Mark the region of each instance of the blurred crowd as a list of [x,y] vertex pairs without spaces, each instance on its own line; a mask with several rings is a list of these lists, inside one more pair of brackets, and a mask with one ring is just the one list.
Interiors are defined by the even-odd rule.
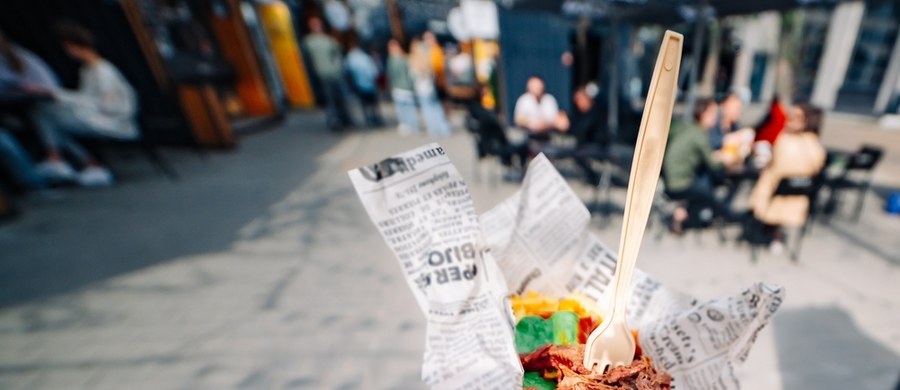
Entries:
[[[113,185],[113,175],[82,143],[87,139],[102,139],[126,141],[136,140],[141,136],[136,120],[138,105],[135,92],[116,67],[100,55],[95,48],[93,34],[82,26],[69,22],[61,22],[56,27],[57,39],[68,55],[81,64],[77,89],[72,90],[61,87],[55,72],[41,58],[0,34],[0,100],[4,108],[0,113],[0,161],[20,186],[30,190],[41,190],[56,184],[76,183],[86,187]],[[22,144],[33,141],[37,146],[34,158]]]
[[[333,36],[326,33],[322,20],[312,16],[308,22],[310,33],[302,40],[302,46],[313,66],[313,71],[322,89],[325,100],[328,127],[336,131],[356,126],[345,93],[350,90],[364,115],[365,126],[379,127],[385,124],[380,111],[380,91],[385,90],[393,102],[398,123],[397,130],[402,135],[408,135],[424,129],[431,136],[440,137],[449,135],[452,130],[447,118],[446,107],[454,83],[469,85],[475,84],[474,67],[470,53],[453,46],[449,56],[433,32],[428,31],[405,42],[395,39],[388,40],[385,50],[365,50],[354,34],[350,34],[344,47]],[[388,57],[383,61],[378,60],[385,51]]]
[[[328,127],[334,132],[356,127],[353,105],[357,104],[366,127],[385,127],[381,101],[390,98],[397,117],[396,131],[403,136],[425,131],[431,137],[446,137],[452,132],[447,110],[461,108],[468,114],[467,127],[475,139],[479,159],[495,154],[506,169],[504,178],[513,182],[522,179],[529,159],[542,152],[553,160],[571,160],[588,185],[602,185],[603,173],[597,163],[617,165],[625,171],[629,170],[634,145],[609,132],[609,108],[599,96],[600,86],[593,80],[573,88],[571,111],[562,110],[555,97],[547,93],[541,75],[530,76],[515,103],[508,123],[498,111],[496,100],[496,66],[488,70],[489,77],[478,77],[470,43],[443,43],[429,30],[410,39],[391,39],[382,47],[364,45],[352,31],[344,36],[329,33],[320,17],[307,19],[309,30],[300,43],[323,97]],[[768,243],[778,252],[784,238],[779,227],[804,225],[811,205],[809,195],[778,191],[785,178],[820,177],[828,156],[818,137],[823,111],[808,104],[774,100],[765,118],[753,127],[739,122],[750,93],[736,89],[715,100],[701,97],[687,107],[691,112],[672,122],[662,173],[665,198],[675,206],[668,223],[675,235],[689,228],[708,226],[716,221],[737,219],[732,203],[742,184],[752,183],[749,201],[752,217],[763,224]],[[92,32],[70,21],[57,24],[56,37],[68,55],[81,64],[77,90],[62,88],[53,70],[38,55],[0,35],[0,160],[20,186],[34,191],[72,182],[85,186],[108,186],[115,182],[112,173],[82,143],[97,139],[124,142],[140,141],[141,133],[135,118],[139,107],[135,92],[119,71],[96,51]],[[564,58],[562,67],[572,63]]]
[[[329,127],[336,130],[354,125],[343,94],[346,89],[355,94],[369,126],[382,126],[384,122],[379,112],[379,89],[381,73],[385,76],[382,86],[393,102],[399,135],[407,135],[424,130],[433,137],[449,136],[451,129],[447,117],[448,102],[460,103],[467,113],[480,158],[495,154],[506,169],[504,179],[520,181],[531,158],[542,152],[555,161],[572,160],[585,181],[593,186],[600,185],[602,173],[597,162],[609,162],[629,170],[634,145],[621,142],[608,131],[608,107],[600,103],[599,87],[594,80],[574,88],[570,112],[561,109],[555,97],[545,91],[545,82],[539,74],[529,77],[522,93],[514,102],[513,116],[507,124],[495,108],[482,104],[484,95],[493,94],[490,85],[478,83],[474,76],[473,62],[466,50],[450,47],[455,56],[449,57],[433,33],[427,31],[406,44],[394,38],[387,43],[387,59],[381,64],[376,59],[378,51],[365,52],[352,36],[345,52],[336,40],[324,32],[322,21],[311,17],[309,24],[311,33],[302,42],[311,57],[313,67],[326,95]],[[783,243],[782,227],[796,227],[805,224],[810,206],[809,195],[777,193],[782,180],[800,177],[813,178],[821,173],[826,162],[826,152],[818,138],[823,111],[806,103],[773,102],[766,117],[753,127],[740,123],[744,107],[749,101],[749,91],[734,90],[719,99],[701,98],[694,102],[692,112],[672,124],[661,176],[666,198],[676,206],[669,219],[670,230],[677,235],[689,228],[704,227],[722,220],[731,221],[746,217],[747,211],[733,211],[734,198],[745,183],[753,184],[749,199],[750,216],[762,223],[766,240],[774,251],[780,251]],[[448,79],[459,80],[474,86],[474,92],[463,99],[452,99]],[[525,137],[511,137],[510,131],[523,133]]]
[[[665,198],[676,206],[669,217],[669,229],[678,236],[686,229],[707,227],[718,221],[739,221],[750,216],[762,224],[765,241],[774,252],[781,252],[783,245],[782,227],[798,227],[806,223],[811,201],[807,193],[777,193],[783,180],[807,177],[811,181],[822,174],[826,161],[826,151],[818,137],[822,121],[822,110],[805,103],[788,104],[778,100],[773,102],[767,115],[758,125],[747,126],[739,122],[749,98],[744,91],[732,91],[720,99],[700,98],[695,102],[693,110],[686,118],[673,120],[661,174]],[[511,180],[520,179],[529,159],[541,152],[553,160],[573,160],[584,179],[591,186],[601,185],[601,170],[597,168],[598,162],[612,162],[628,172],[634,145],[617,142],[607,131],[605,106],[597,104],[597,85],[590,83],[577,88],[572,97],[573,107],[570,113],[560,110],[555,97],[545,92],[543,79],[536,75],[528,79],[524,92],[515,102],[514,125],[527,135],[522,142],[508,142],[498,121],[494,121],[484,112],[471,112],[482,124],[479,128],[481,138],[494,140],[491,148],[512,173],[505,176]],[[741,186],[749,182],[752,186],[749,199],[750,212],[733,210],[733,202]],[[556,141],[563,136],[573,141],[563,145]]]

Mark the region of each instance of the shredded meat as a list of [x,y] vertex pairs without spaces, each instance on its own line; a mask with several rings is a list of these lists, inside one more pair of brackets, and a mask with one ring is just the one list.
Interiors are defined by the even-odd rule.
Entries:
[[558,346],[555,345],[550,348],[549,352],[551,364],[554,368],[567,367],[579,374],[590,374],[590,370],[584,367],[583,362],[585,349],[585,345],[579,344],[580,345]]
[[631,365],[616,367],[603,374],[581,374],[566,367],[559,367],[563,379],[558,383],[558,390],[671,390],[671,376],[665,373],[659,372],[653,368],[649,358],[645,357],[641,359],[633,361]]
[[520,356],[520,360],[525,371],[533,371],[537,372],[552,368],[549,351],[552,347],[556,347],[552,344],[547,344],[528,354],[522,355]]
[[559,370],[560,378],[557,389],[562,390],[670,390],[672,378],[666,373],[654,369],[649,358],[645,356],[634,360],[630,365],[613,368],[602,374],[592,373],[583,366],[584,345],[558,346],[548,344],[529,354],[521,356],[522,364],[526,371],[532,371]]

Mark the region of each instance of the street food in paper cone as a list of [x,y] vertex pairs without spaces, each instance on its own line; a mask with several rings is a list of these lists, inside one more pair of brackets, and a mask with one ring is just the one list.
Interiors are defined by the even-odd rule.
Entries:
[[582,294],[573,293],[563,299],[555,300],[530,291],[520,296],[513,296],[510,300],[516,320],[515,343],[524,370],[523,389],[536,390],[600,390],[625,389],[654,390],[671,388],[671,376],[653,367],[652,360],[643,354],[637,336],[637,331],[632,332],[638,347],[631,365],[612,368],[605,372],[592,372],[583,366],[585,344],[588,335],[602,322],[596,303]]
[[[422,378],[429,388],[466,390],[474,388],[519,389],[550,383],[561,389],[665,389],[668,383],[676,383],[679,389],[739,389],[733,368],[745,359],[754,340],[784,300],[784,288],[760,282],[727,296],[705,301],[674,291],[637,268],[630,289],[627,322],[636,331],[641,349],[632,364],[602,373],[589,373],[578,362],[584,349],[580,344],[605,313],[596,303],[609,301],[616,254],[588,230],[591,215],[547,158],[539,154],[532,162],[519,192],[483,215],[476,214],[473,201],[460,174],[439,144],[429,144],[349,173],[363,205],[397,259],[407,283],[427,323]],[[569,327],[555,333],[536,320],[548,321]],[[527,325],[537,331],[543,325],[542,334],[529,340],[522,331]],[[550,365],[558,374],[543,369],[539,364]]]

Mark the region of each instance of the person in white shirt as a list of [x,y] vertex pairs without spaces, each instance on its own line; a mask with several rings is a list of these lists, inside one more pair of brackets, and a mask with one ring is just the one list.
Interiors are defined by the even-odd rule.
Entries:
[[[77,178],[80,184],[87,186],[111,185],[113,181],[112,174],[73,139],[73,135],[88,137],[127,140],[139,139],[140,134],[135,120],[137,101],[135,92],[119,71],[95,51],[93,34],[81,26],[70,23],[61,23],[56,30],[67,54],[82,63],[78,90],[55,89],[51,92],[56,102],[42,105],[35,111],[34,120],[48,153],[47,160],[41,164],[41,170],[50,176]],[[76,175],[75,171],[63,158],[63,151],[69,152],[83,166],[83,170]]]
[[547,139],[552,131],[566,131],[568,127],[568,121],[565,113],[560,111],[556,100],[552,95],[545,93],[544,81],[537,75],[529,77],[526,86],[526,92],[517,99],[514,111],[515,124],[527,130],[532,139]]

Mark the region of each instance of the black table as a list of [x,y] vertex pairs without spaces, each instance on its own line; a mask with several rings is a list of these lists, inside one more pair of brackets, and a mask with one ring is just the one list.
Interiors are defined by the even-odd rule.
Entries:
[[747,163],[738,168],[726,169],[723,173],[721,182],[718,184],[726,189],[725,196],[721,200],[723,208],[729,213],[728,218],[734,217],[732,207],[734,199],[744,183],[754,184],[759,178],[762,171],[751,163]]

